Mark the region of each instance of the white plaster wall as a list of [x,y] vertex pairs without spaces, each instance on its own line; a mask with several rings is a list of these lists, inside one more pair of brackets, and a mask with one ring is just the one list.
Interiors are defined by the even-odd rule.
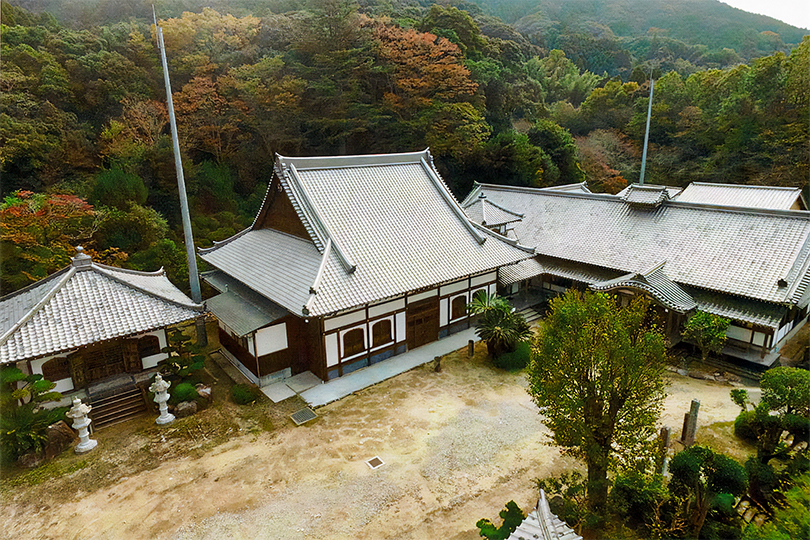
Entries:
[[373,318],[396,311],[405,309],[405,302],[404,298],[400,298],[393,301],[387,302],[369,307],[369,317]]
[[726,331],[727,337],[747,343],[751,341],[752,330],[734,325],[730,325]]
[[286,323],[283,323],[260,329],[255,334],[255,354],[257,357],[262,356],[286,349],[288,345]]
[[447,297],[440,300],[439,314],[440,312],[440,326],[444,326],[448,324],[449,318],[449,303]]
[[406,315],[403,311],[402,313],[396,313],[396,338],[397,342],[405,341],[406,337]]
[[474,277],[471,280],[471,285],[472,287],[493,281],[497,281],[497,272],[492,272]]
[[327,365],[329,367],[339,364],[338,333],[332,333],[325,336],[326,349]]
[[429,298],[434,297],[438,295],[438,289],[431,289],[431,290],[421,293],[414,295],[408,297],[408,302],[413,303]]
[[[168,353],[158,353],[158,354],[145,357],[142,358],[142,365],[143,369],[149,369],[155,367],[161,361],[168,357]],[[153,335],[158,337],[160,348],[161,349],[167,346],[166,339],[166,334],[162,329],[148,334],[138,336],[138,338],[148,335]]]
[[[56,383],[56,387],[52,390],[54,391],[62,393],[68,392],[74,390],[72,378],[68,377],[55,381],[50,381]],[[47,357],[34,360],[31,361],[32,374],[38,374],[42,375],[42,368],[43,364],[52,359],[62,355],[52,355]],[[20,366],[25,373],[24,363],[20,362]]]
[[463,290],[467,289],[468,285],[468,279],[463,280],[458,282],[445,285],[440,288],[440,295],[443,296],[447,295]]
[[324,320],[324,330],[327,331],[351,324],[363,321],[365,320],[365,310],[364,309],[355,312]]
[[765,341],[766,334],[759,332],[754,332],[753,339],[753,344],[759,346],[763,346]]

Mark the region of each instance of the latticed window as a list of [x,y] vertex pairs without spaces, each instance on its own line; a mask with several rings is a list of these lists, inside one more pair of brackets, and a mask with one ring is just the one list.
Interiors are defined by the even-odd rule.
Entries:
[[42,373],[44,378],[52,382],[71,377],[70,376],[69,362],[66,357],[60,357],[49,360],[42,365]]
[[391,320],[385,319],[376,323],[372,326],[373,346],[376,347],[392,341],[393,341]]
[[460,296],[452,299],[451,310],[451,321],[465,316],[467,307],[466,296]]
[[143,358],[160,353],[160,346],[159,337],[152,335],[142,337],[138,341],[138,353],[141,358]]
[[365,345],[364,332],[362,328],[358,328],[346,332],[343,337],[343,356],[348,357],[353,356],[362,352],[365,350]]

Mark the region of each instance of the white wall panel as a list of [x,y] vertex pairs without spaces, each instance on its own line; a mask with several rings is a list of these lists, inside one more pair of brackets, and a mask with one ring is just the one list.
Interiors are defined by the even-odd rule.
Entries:
[[751,339],[752,331],[749,329],[733,325],[730,325],[728,328],[726,333],[729,338],[741,341],[747,343],[749,343]]
[[468,280],[464,278],[464,280],[446,285],[440,287],[440,296],[443,296],[467,289],[468,285]]
[[329,367],[338,364],[339,360],[338,341],[338,337],[337,333],[332,333],[325,336],[326,347],[327,365]]
[[403,311],[402,313],[396,313],[396,341],[399,342],[405,341],[406,337],[406,315]]
[[329,319],[324,320],[324,330],[327,331],[363,321],[365,320],[365,309],[361,309],[361,310]]
[[369,317],[373,318],[396,311],[405,309],[405,301],[403,297],[399,299],[369,307]]
[[471,278],[471,283],[472,287],[490,282],[497,281],[497,272],[492,272],[478,276],[476,276]]
[[449,316],[449,303],[447,297],[440,300],[439,314],[440,312],[440,326],[444,326],[448,324]]
[[438,289],[433,289],[428,291],[414,295],[408,297],[408,303],[412,303],[420,301],[429,298],[434,297],[438,295]]
[[255,341],[256,357],[262,356],[288,348],[286,323],[281,323],[257,331]]

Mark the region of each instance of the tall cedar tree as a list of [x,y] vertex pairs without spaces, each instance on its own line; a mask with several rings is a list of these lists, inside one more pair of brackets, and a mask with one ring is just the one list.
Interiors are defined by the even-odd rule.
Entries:
[[544,424],[550,428],[553,443],[563,448],[564,453],[585,461],[588,469],[588,503],[597,512],[605,506],[608,490],[607,472],[610,467],[638,455],[653,437],[665,394],[662,377],[666,348],[663,333],[650,321],[649,301],[641,296],[626,307],[619,307],[614,298],[606,295],[569,290],[566,294],[551,301],[550,311],[536,338],[528,371],[530,384],[528,391],[544,417]]

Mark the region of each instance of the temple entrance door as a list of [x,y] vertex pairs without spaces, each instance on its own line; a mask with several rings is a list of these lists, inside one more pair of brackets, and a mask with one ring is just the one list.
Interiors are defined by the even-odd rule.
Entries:
[[406,337],[409,351],[410,350],[434,341],[438,340],[439,322],[439,301],[438,296],[407,305],[406,317]]

